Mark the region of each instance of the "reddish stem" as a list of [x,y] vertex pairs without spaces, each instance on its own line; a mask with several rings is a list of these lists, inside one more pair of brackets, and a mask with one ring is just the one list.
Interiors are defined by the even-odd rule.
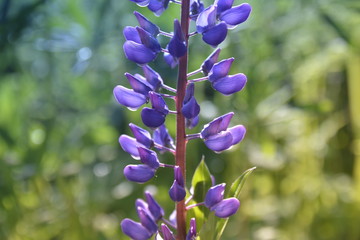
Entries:
[[[182,105],[184,98],[186,89],[187,81],[187,73],[188,57],[188,53],[187,53],[179,59],[178,78],[177,87],[176,104],[177,114],[176,147],[176,156],[175,154],[176,163],[180,168],[182,172],[184,178],[186,181],[186,140],[185,123],[185,119],[181,111]],[[183,201],[177,203],[176,207],[177,215],[177,240],[186,240],[186,213],[185,200],[181,200]],[[181,11],[181,24],[182,32],[184,33],[186,45],[188,50],[189,17],[190,5],[190,0],[182,0]]]

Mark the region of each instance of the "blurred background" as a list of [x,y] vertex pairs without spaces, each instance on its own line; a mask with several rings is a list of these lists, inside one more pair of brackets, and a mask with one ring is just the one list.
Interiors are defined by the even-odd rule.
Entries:
[[[124,239],[119,226],[121,219],[128,217],[137,219],[133,200],[143,197],[144,189],[152,190],[169,215],[174,207],[168,199],[167,191],[171,183],[172,171],[160,169],[156,178],[148,184],[138,185],[125,180],[122,171],[125,165],[136,162],[123,152],[117,141],[120,134],[131,134],[128,127],[129,121],[142,126],[139,112],[131,112],[114,102],[112,88],[118,84],[128,85],[123,73],[141,73],[139,67],[125,59],[122,49],[124,26],[137,24],[132,12],[137,9],[167,32],[172,30],[172,19],[179,14],[179,5],[172,5],[159,19],[145,8],[141,8],[129,1],[99,0],[2,0],[0,4],[0,240],[107,240]],[[202,107],[201,124],[188,133],[199,132],[202,125],[229,111],[236,112],[231,124],[244,124],[248,130],[245,140],[234,148],[221,154],[216,154],[207,149],[201,140],[195,140],[188,144],[188,178],[203,155],[218,183],[232,181],[246,169],[258,166],[247,182],[241,196],[242,207],[226,228],[223,239],[284,240],[360,240],[360,2],[356,0],[255,0],[249,0],[254,9],[249,20],[230,32],[222,47],[220,59],[236,57],[231,73],[244,72],[248,77],[248,84],[241,93],[226,97],[213,91],[208,82],[198,83],[196,96]],[[202,43],[200,35],[192,39],[189,71],[197,69],[213,49]],[[175,86],[176,69],[169,69],[160,55],[152,65],[168,85]],[[174,133],[175,117],[169,116],[166,121],[170,132]],[[171,154],[165,154],[160,158],[165,162],[172,163]],[[160,37],[161,44],[165,46],[167,39]],[[243,2],[235,0],[235,6]],[[206,7],[212,3],[205,0]]]

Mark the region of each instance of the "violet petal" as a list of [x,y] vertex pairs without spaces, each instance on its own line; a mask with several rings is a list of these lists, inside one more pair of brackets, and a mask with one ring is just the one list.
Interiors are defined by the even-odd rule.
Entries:
[[170,189],[169,191],[169,195],[172,200],[176,202],[182,201],[185,197],[186,196],[186,192],[184,188],[184,187],[179,184],[178,181],[174,180],[173,184]]
[[141,40],[138,32],[135,27],[127,26],[126,26],[123,31],[123,34],[126,40],[133,41],[137,43],[141,44]]
[[222,13],[222,12],[231,8],[233,4],[234,0],[218,0],[217,3],[217,13],[218,15]]
[[145,164],[154,169],[160,168],[159,167],[159,163],[160,165],[156,152],[153,151],[149,149],[142,147],[138,147],[138,150],[141,162]]
[[152,218],[147,211],[140,207],[138,207],[137,210],[138,215],[141,223],[151,234],[155,234],[156,233],[158,229],[157,225],[153,219]]
[[233,7],[232,8],[225,11],[220,14],[219,19],[226,22],[226,24],[233,26],[235,26],[246,21],[248,18],[252,9],[250,4],[246,3],[243,3],[243,4]]
[[233,138],[232,146],[242,141],[245,136],[246,132],[246,128],[242,125],[238,125],[228,129],[228,131],[232,134]]
[[174,57],[170,54],[165,52],[164,55],[164,59],[167,64],[172,68],[175,68],[176,67],[178,63],[178,59]]
[[148,32],[153,36],[156,37],[158,35],[160,31],[159,27],[155,24],[151,22],[151,21],[141,14],[139,12],[135,11],[134,14],[136,17],[139,23],[140,27],[147,31]]
[[124,52],[127,58],[132,61],[139,64],[144,64],[153,61],[156,57],[157,54],[153,51],[145,46],[145,45],[137,43],[133,41],[125,41],[124,45],[123,46]]
[[139,159],[139,153],[137,147],[140,146],[144,146],[140,143],[138,142],[137,141],[136,139],[123,134],[119,138],[119,142],[124,151],[130,154],[133,158],[138,159]]
[[212,135],[218,134],[219,132],[224,131],[227,129],[230,122],[234,114],[233,112],[229,112],[229,113],[223,115],[215,119],[209,123],[205,125],[202,131],[201,132],[201,136],[204,140]]
[[196,222],[195,218],[191,218],[190,221],[190,227],[188,233],[186,237],[186,240],[194,240],[197,238],[195,238],[197,233],[196,228]]
[[155,174],[155,169],[143,164],[139,164],[137,165],[127,165],[124,169],[124,174],[126,178],[130,181],[133,181],[139,183],[144,183],[150,180]]
[[209,73],[209,81],[212,82],[213,82],[219,79],[227,76],[230,70],[232,64],[234,60],[234,58],[228,58],[230,59],[225,59],[215,64],[214,64]]
[[132,75],[128,73],[125,73],[125,75],[129,82],[131,86],[134,91],[142,94],[146,96],[148,96],[148,92],[152,90],[152,86],[147,81],[142,78],[137,78],[137,77]]
[[179,22],[176,18],[174,21],[174,34],[169,43],[168,46],[169,53],[174,57],[177,58],[179,58],[186,54],[187,48],[185,43],[185,39],[181,29],[181,27]]
[[215,63],[217,62],[221,49],[220,48],[216,48],[218,49],[214,50],[202,64],[201,66],[202,72],[203,72],[206,77],[210,71]]
[[150,192],[146,191],[145,194],[146,200],[148,204],[148,207],[151,213],[156,221],[160,219],[164,216],[164,211],[163,209],[157,202],[153,197]]
[[131,89],[126,88],[122,86],[119,85],[114,88],[113,92],[114,96],[118,103],[119,103],[127,107],[131,110],[135,110],[139,108],[141,106],[147,101],[146,97],[142,94],[136,92]]
[[161,95],[157,93],[153,92],[149,92],[149,95],[152,106],[152,108],[164,114],[168,114],[169,111],[165,101]]
[[160,126],[165,122],[165,118],[166,116],[165,114],[154,109],[147,108],[143,108],[141,112],[141,117],[144,124],[148,127],[152,128],[156,128]]
[[151,235],[146,228],[139,223],[127,218],[125,218],[121,223],[121,227],[124,234],[135,240],[146,240],[150,238],[151,236]]
[[186,118],[191,119],[199,115],[200,111],[200,106],[197,102],[194,96],[192,97],[191,97],[189,101],[185,103],[184,104],[182,108],[182,112],[185,117]]
[[227,27],[226,23],[222,22],[215,26],[208,29],[202,33],[202,37],[203,41],[212,46],[215,47],[224,41],[227,35]]
[[230,95],[237,92],[242,90],[245,86],[247,81],[247,79],[245,75],[241,73],[234,75],[229,75],[222,78],[216,80],[212,82],[212,87],[216,90],[224,95]]
[[232,145],[233,138],[231,133],[226,131],[225,131],[212,136],[204,140],[205,145],[210,149],[216,152],[220,152],[225,150],[231,147]]
[[210,5],[210,6],[200,13],[196,21],[196,29],[198,33],[202,33],[214,26],[215,26],[216,22],[216,6],[214,5]]
[[169,2],[169,0],[150,0],[148,7],[150,11],[152,11],[156,16],[160,16],[164,10],[166,10],[168,6]]
[[168,225],[162,224],[161,225],[161,229],[163,237],[163,240],[175,240],[175,238],[172,232],[167,226]]
[[136,125],[132,123],[130,123],[129,126],[133,134],[136,139],[136,141],[144,145],[146,148],[150,148],[153,144],[152,138],[150,133],[146,130],[142,128],[141,128]]
[[166,129],[165,125],[161,125],[160,127],[154,130],[153,135],[153,139],[155,143],[159,145],[168,147],[175,148],[174,143],[174,141],[169,133],[167,127]]
[[161,87],[163,83],[163,81],[160,75],[160,74],[153,70],[150,66],[146,65],[143,65],[142,68],[143,71],[146,79],[150,84],[153,87],[153,91],[158,91]]
[[153,51],[154,53],[158,53],[161,51],[161,47],[157,39],[150,34],[150,33],[146,31],[142,28],[140,27],[136,27],[137,30],[139,34],[142,44]]
[[238,199],[234,198],[229,198],[223,200],[217,204],[213,206],[210,210],[215,212],[215,215],[218,217],[222,218],[226,218],[236,213],[239,207],[240,207],[240,203]]
[[210,208],[216,204],[223,200],[225,188],[226,184],[224,183],[213,186],[209,189],[205,197],[205,206],[209,208]]

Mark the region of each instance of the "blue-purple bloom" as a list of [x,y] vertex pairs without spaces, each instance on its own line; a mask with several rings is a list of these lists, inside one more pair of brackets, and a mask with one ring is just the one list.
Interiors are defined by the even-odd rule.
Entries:
[[158,228],[157,223],[164,215],[164,211],[149,192],[145,192],[146,202],[141,199],[137,199],[135,204],[140,221],[140,223],[127,218],[121,221],[121,226],[122,230],[126,235],[135,240],[145,240],[150,239],[152,235],[158,232]]
[[196,21],[197,32],[202,34],[204,42],[214,47],[224,41],[226,37],[228,28],[234,28],[239,24],[247,20],[249,16],[251,11],[251,7],[249,4],[245,3],[238,6],[232,7],[233,0],[218,0],[200,13]]
[[142,109],[141,116],[143,123],[147,126],[151,128],[156,128],[162,125],[165,121],[166,116],[169,112],[168,108],[165,101],[164,100],[161,95],[154,92],[149,92],[150,101],[152,105],[152,108],[148,108],[146,107]]
[[196,222],[195,218],[191,218],[190,221],[190,227],[188,233],[186,237],[186,240],[195,240],[196,238],[197,233],[196,228]]
[[136,182],[139,183],[144,183],[148,181],[152,178],[154,177],[155,173],[156,170],[153,168],[147,165],[143,164],[140,164],[136,165],[127,165],[124,169],[124,176],[130,181]]
[[174,172],[174,177],[175,179],[169,191],[170,198],[174,201],[177,202],[181,201],[185,198],[186,194],[183,176],[182,175],[180,167],[176,166],[175,165]]
[[125,218],[121,223],[121,227],[123,232],[130,237],[135,240],[146,240],[150,238],[151,236],[151,235],[147,229],[142,225],[139,223],[127,218]]
[[226,218],[236,213],[240,205],[240,203],[238,199],[234,198],[230,198],[224,199],[224,193],[226,184],[222,183],[214,186],[209,189],[205,197],[205,206],[215,213],[216,216],[222,218]]
[[197,102],[194,95],[195,90],[195,86],[194,83],[189,83],[187,87],[183,103],[182,112],[187,121],[186,122],[187,128],[191,128],[195,127],[198,122],[198,116],[200,112],[200,106]]
[[210,149],[216,152],[220,152],[225,150],[240,142],[244,138],[246,131],[245,127],[242,125],[238,125],[232,128],[228,128],[230,121],[235,113],[231,112],[212,120],[210,123],[206,124],[200,134],[201,138],[204,139],[205,145]]
[[187,52],[187,48],[185,42],[185,38],[180,25],[179,21],[176,18],[174,21],[174,32],[173,36],[170,41],[167,48],[170,54],[175,58],[179,58],[183,56]]
[[156,16],[160,16],[164,10],[166,10],[168,6],[169,2],[169,0],[129,0],[136,3],[140,6],[143,7],[148,7],[149,10],[153,12]]
[[161,238],[156,238],[156,240],[160,239],[165,240],[175,240],[175,238],[172,232],[167,226],[166,224],[161,224],[161,232],[163,237]]
[[239,73],[234,75],[228,75],[229,71],[233,61],[234,61],[234,58],[228,58],[230,59],[225,59],[213,65],[208,75],[208,78],[213,88],[221,93],[225,95],[230,95],[236,92],[240,91],[244,88],[247,81],[246,77],[243,73]]

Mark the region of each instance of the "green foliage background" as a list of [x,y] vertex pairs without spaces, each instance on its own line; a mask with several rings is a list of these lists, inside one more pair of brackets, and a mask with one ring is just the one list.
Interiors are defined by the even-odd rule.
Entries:
[[[173,205],[168,198],[167,193],[172,175],[171,171],[160,169],[156,178],[147,185],[138,185],[126,181],[122,173],[123,166],[135,161],[122,151],[116,140],[122,133],[130,134],[127,124],[133,122],[140,125],[139,112],[130,112],[115,103],[112,96],[113,86],[127,83],[122,74],[139,72],[139,68],[124,58],[122,30],[125,25],[136,25],[132,11],[139,10],[167,31],[171,31],[173,17],[178,15],[179,6],[172,6],[158,19],[146,9],[141,9],[129,1],[101,0],[3,0],[0,4],[0,239],[13,240],[101,240],[124,239],[118,224],[125,217],[136,218],[134,200],[142,196],[144,188],[157,192],[156,197],[170,215]],[[227,98],[213,91],[208,83],[197,84],[197,96],[202,105],[201,125],[228,111],[236,111],[232,124],[244,124],[248,130],[245,140],[232,150],[219,154],[209,151],[199,139],[188,144],[188,175],[189,179],[203,154],[218,183],[233,181],[246,169],[257,165],[256,170],[248,180],[241,195],[241,209],[228,223],[223,239],[286,240],[360,240],[360,2],[356,0],[250,0],[254,10],[248,22],[231,31],[222,46],[221,58],[236,57],[231,73],[244,72],[248,77],[248,84],[243,92]],[[195,70],[213,49],[201,42],[201,36],[191,38],[190,70]],[[176,70],[168,69],[160,56],[151,66],[155,67],[169,85],[175,86]],[[174,133],[174,116],[169,116],[167,121],[170,131]],[[172,163],[171,155],[167,154],[161,156],[164,162]],[[189,132],[199,132],[200,127]],[[167,39],[161,38],[163,46]]]

